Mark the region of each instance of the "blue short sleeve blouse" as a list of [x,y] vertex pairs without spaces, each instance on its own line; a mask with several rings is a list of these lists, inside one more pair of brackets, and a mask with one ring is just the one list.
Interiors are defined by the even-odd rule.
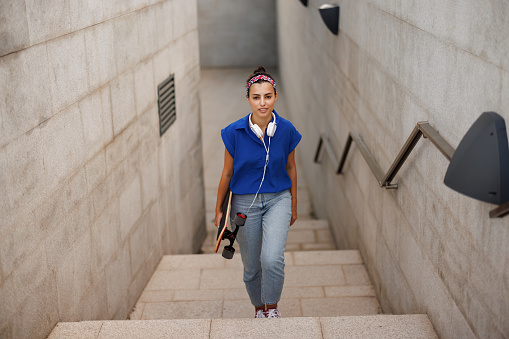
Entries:
[[[224,144],[227,150],[234,160],[233,167],[234,173],[230,182],[230,189],[235,194],[255,194],[259,187],[262,179],[267,153],[263,144],[249,128],[248,115],[236,121],[221,130],[221,136]],[[293,151],[300,141],[302,136],[295,128],[291,122],[281,117],[274,111],[277,127],[274,136],[270,138],[269,159],[264,180],[259,193],[274,193],[282,191],[292,186],[290,178],[287,173],[286,166],[289,154]],[[269,138],[265,132],[264,140],[267,147],[269,147]]]

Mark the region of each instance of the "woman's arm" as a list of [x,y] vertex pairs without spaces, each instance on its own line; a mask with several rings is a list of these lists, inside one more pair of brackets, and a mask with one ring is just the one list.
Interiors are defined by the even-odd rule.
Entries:
[[292,198],[292,213],[290,227],[296,221],[297,217],[297,171],[295,161],[295,149],[289,154],[286,168],[289,176],[291,180],[292,186],[290,190]]
[[228,190],[233,173],[233,157],[229,153],[225,147],[224,165],[221,177],[219,184],[216,203],[215,214],[215,226],[219,228],[220,221],[222,217],[222,212],[221,210],[222,204]]

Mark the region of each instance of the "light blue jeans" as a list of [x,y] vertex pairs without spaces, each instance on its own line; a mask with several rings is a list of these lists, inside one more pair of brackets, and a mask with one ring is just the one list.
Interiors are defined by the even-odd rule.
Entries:
[[[276,193],[267,193],[259,194],[249,211],[245,225],[239,228],[237,238],[244,267],[244,273],[243,278],[252,304],[256,307],[260,307],[266,304],[274,304],[279,301],[283,287],[284,279],[284,255],[291,218],[291,194],[289,189]],[[244,195],[233,194],[232,198],[230,219],[234,217],[237,212],[247,213],[249,208],[255,196],[254,194]]]

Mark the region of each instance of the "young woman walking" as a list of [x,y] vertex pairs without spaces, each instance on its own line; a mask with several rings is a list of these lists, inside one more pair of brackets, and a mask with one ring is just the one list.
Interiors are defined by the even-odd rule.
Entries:
[[289,121],[279,116],[274,109],[277,97],[276,83],[271,75],[267,73],[263,67],[258,67],[247,80],[247,99],[253,112],[229,125],[220,132],[225,146],[224,165],[218,189],[215,218],[215,225],[218,226],[222,216],[221,206],[229,187],[232,193],[230,218],[233,219],[237,212],[243,212],[247,217],[245,225],[239,228],[237,238],[244,267],[243,279],[252,304],[255,306],[255,318],[273,318],[282,316],[277,308],[282,291],[284,279],[284,255],[289,227],[297,220],[297,176],[295,160],[295,148],[300,141],[302,136]]

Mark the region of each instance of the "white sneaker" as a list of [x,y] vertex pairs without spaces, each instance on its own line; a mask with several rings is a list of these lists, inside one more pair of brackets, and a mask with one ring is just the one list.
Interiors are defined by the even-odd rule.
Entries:
[[281,316],[281,315],[280,311],[276,308],[274,309],[267,309],[266,316],[264,317],[269,318],[280,318]]
[[266,318],[264,310],[260,309],[256,311],[255,318]]

